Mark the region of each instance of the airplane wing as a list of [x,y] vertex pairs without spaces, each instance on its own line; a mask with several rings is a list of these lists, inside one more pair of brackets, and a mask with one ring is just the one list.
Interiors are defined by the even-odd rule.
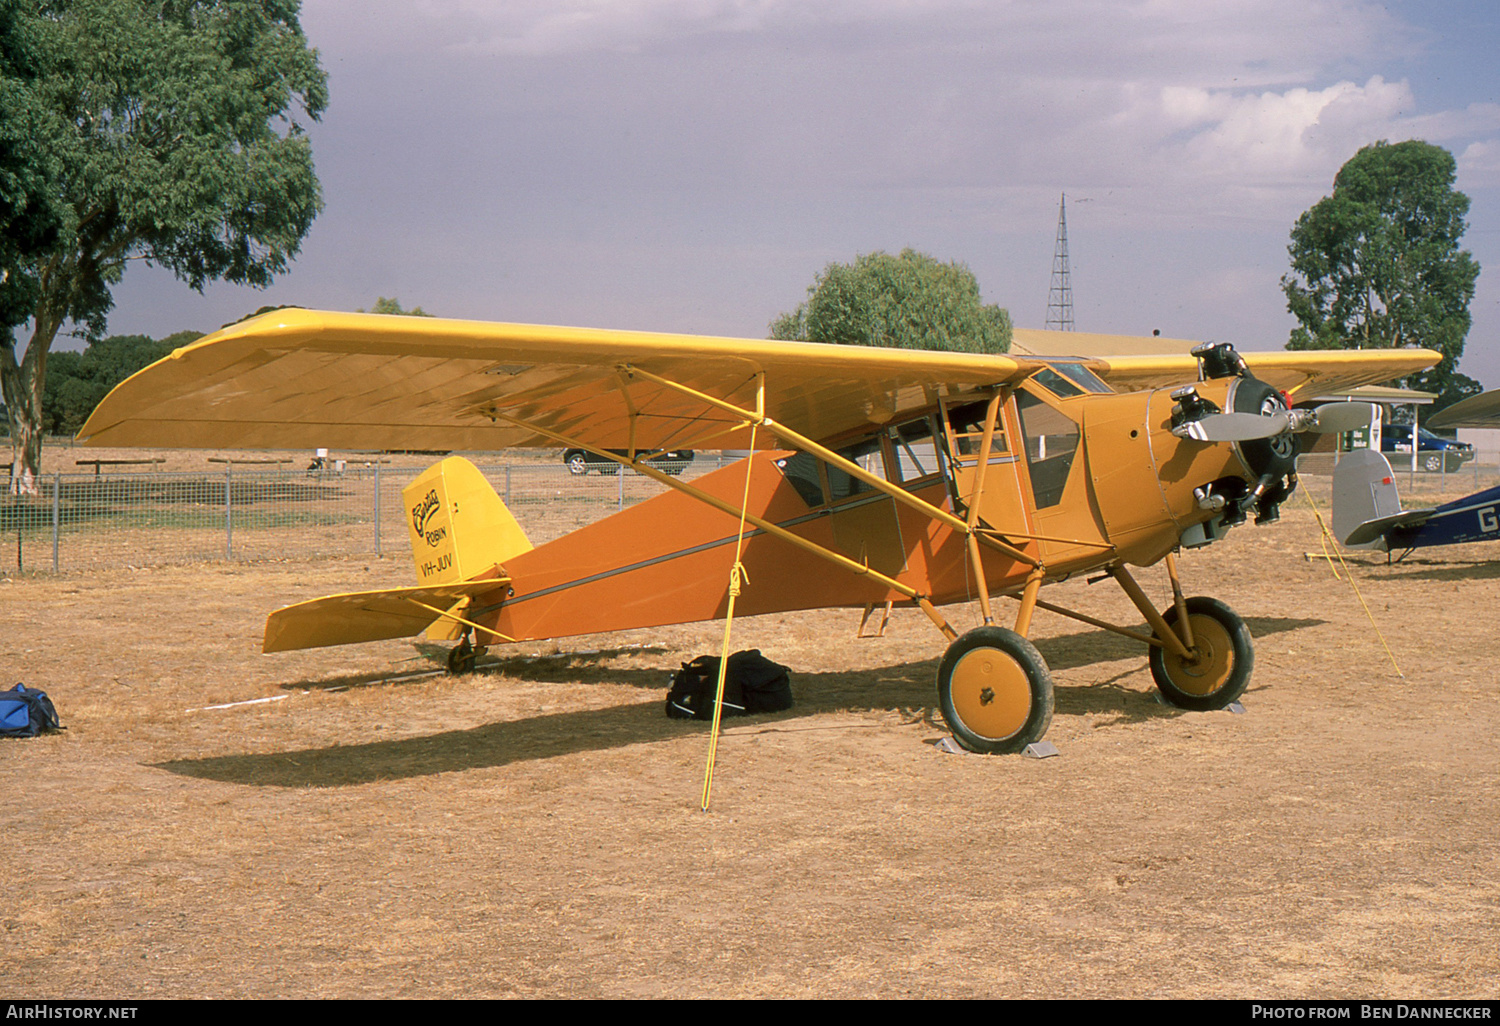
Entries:
[[[707,395],[754,408],[757,373],[767,375],[766,414],[804,435],[819,439],[889,420],[903,410],[932,405],[938,396],[1019,380],[1046,366],[1046,358],[925,351],[287,309],[241,321],[173,353],[118,385],[97,407],[78,435],[88,445],[244,448],[368,448],[482,451],[556,444],[549,436],[508,421],[508,417],[602,448],[747,448],[749,435],[735,415],[631,371],[645,371]],[[1244,354],[1256,374],[1286,391],[1387,380],[1434,363],[1439,355],[1422,350]],[[1194,381],[1198,363],[1189,355],[1084,358],[1117,389],[1128,390]],[[1130,349],[1139,353],[1144,340],[1110,336]],[[778,443],[762,431],[756,444],[769,449]]]
[[[1360,385],[1382,383],[1426,369],[1439,361],[1441,354],[1427,349],[1399,349],[1391,350],[1343,350],[1240,352],[1253,375],[1290,395],[1293,403],[1313,395],[1338,393]],[[1091,363],[1091,368],[1118,391],[1163,387],[1192,380],[1197,374],[1196,360],[1188,354],[1101,356],[1098,364]]]
[[[267,448],[334,447],[481,451],[556,444],[542,434],[491,416],[494,411],[599,447],[618,448],[639,448],[747,448],[741,418],[629,371],[644,370],[702,393],[754,409],[757,373],[767,374],[767,415],[816,439],[890,419],[901,410],[930,405],[938,395],[1021,379],[1046,365],[1035,358],[889,349],[365,314],[330,313],[288,308],[243,321],[182,348],[118,385],[95,410],[78,436],[89,445]],[[757,445],[773,449],[777,442],[761,431]]]
[[1492,390],[1462,400],[1436,413],[1426,422],[1426,426],[1432,428],[1500,428],[1500,390]]

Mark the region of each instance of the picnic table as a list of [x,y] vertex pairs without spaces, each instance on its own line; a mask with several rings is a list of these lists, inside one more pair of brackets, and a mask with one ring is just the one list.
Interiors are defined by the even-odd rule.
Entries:
[[166,462],[165,457],[155,458],[121,459],[112,459],[96,458],[75,460],[75,465],[93,465],[95,470],[95,476],[99,478],[102,465],[114,466],[160,464]]

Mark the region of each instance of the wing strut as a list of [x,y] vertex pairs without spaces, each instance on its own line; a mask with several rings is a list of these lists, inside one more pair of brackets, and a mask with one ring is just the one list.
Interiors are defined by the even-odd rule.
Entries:
[[972,527],[964,520],[867,471],[856,463],[764,414],[761,408],[754,413],[636,367],[626,365],[624,371],[697,398],[725,411],[745,418],[745,426],[756,424],[765,427],[795,448],[809,452],[895,500],[966,535],[976,535],[978,541],[1016,561],[1032,567],[1039,565],[1040,561],[1019,549],[987,536],[980,527]]
[[[745,571],[741,559],[743,547],[753,464],[747,458],[745,477],[735,549],[735,556],[730,571],[725,622],[709,747],[700,808],[706,813],[709,808],[729,660],[731,632],[736,600],[740,593]],[[757,372],[757,410],[764,410],[764,372]],[[752,422],[749,449],[754,452],[757,425]]]
[[[490,406],[479,411],[482,415],[534,432],[568,447],[581,448],[607,460],[621,464],[729,515],[741,517],[761,531],[859,575],[866,576],[913,601],[951,641],[958,635],[927,597],[915,589],[860,562],[826,548],[666,474],[647,463],[614,453]],[[763,392],[754,412],[629,365],[622,370],[687,394],[743,418],[743,428],[765,427],[778,436],[844,470],[878,490],[965,534],[970,533],[965,521],[906,492],[873,475],[847,459],[764,415]],[[1036,558],[979,533],[979,541],[1026,565],[1038,566]]]

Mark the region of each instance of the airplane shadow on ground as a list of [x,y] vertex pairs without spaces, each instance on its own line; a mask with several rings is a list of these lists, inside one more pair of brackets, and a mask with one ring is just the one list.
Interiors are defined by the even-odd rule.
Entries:
[[1409,558],[1392,563],[1389,567],[1378,563],[1366,579],[1389,578],[1400,580],[1444,582],[1455,582],[1488,580],[1500,577],[1500,560],[1462,560],[1413,559]]
[[[152,765],[179,775],[256,786],[287,787],[341,787],[482,768],[673,739],[688,734],[708,735],[708,723],[667,719],[662,703],[650,702],[544,715],[418,737],[268,753],[172,760]],[[725,721],[725,735],[801,730],[789,722],[813,713],[839,711],[893,711],[947,733],[934,710],[936,659],[889,667],[839,673],[793,674],[797,705],[793,710]],[[1037,647],[1054,672],[1127,659],[1140,663],[1098,684],[1056,686],[1056,712],[1062,715],[1115,714],[1106,728],[1182,713],[1157,701],[1154,689],[1146,692],[1119,682],[1144,668],[1144,645],[1102,630],[1038,640]],[[509,675],[566,684],[606,680],[665,692],[663,669],[608,669],[601,664],[629,649],[566,656],[503,660],[497,668]],[[1246,620],[1256,638],[1323,624],[1317,619],[1253,618]],[[345,679],[349,687],[375,683],[362,675]],[[310,686],[331,686],[327,680]]]
[[[608,661],[626,655],[658,655],[668,650],[661,646],[631,646],[633,647],[531,656],[483,657],[477,662],[476,673],[500,674],[513,679],[554,682],[565,679],[575,683],[612,683],[662,689],[669,674],[664,669],[632,670],[607,667]],[[415,665],[407,669],[369,672],[287,682],[279,686],[284,691],[341,691],[353,688],[396,685],[426,680],[446,672],[447,646],[417,644],[421,656],[408,661]]]

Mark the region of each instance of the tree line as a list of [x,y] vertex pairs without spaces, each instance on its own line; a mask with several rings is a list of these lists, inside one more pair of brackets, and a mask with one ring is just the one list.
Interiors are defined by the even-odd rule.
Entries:
[[199,332],[183,331],[159,340],[143,335],[119,335],[92,342],[82,352],[58,351],[50,355],[43,397],[42,430],[47,435],[75,434],[98,404],[111,389],[140,369],[201,337]]

